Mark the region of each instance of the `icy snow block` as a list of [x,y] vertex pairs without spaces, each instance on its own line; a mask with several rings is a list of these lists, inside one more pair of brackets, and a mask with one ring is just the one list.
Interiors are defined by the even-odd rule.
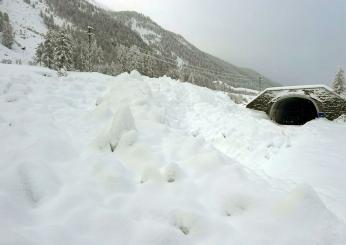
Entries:
[[[120,141],[122,136],[126,133],[130,131],[136,131],[136,128],[133,116],[131,111],[129,107],[127,106],[121,106],[115,114],[112,122],[108,132],[109,142],[109,143],[113,152],[118,145]],[[132,140],[134,140],[133,136],[132,138],[131,136]]]

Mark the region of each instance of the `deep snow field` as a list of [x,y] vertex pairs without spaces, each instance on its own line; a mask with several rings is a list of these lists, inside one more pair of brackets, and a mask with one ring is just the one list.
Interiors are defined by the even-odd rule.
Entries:
[[144,77],[135,72],[114,77],[93,73],[71,73],[66,77],[58,78],[56,72],[43,68],[0,64],[0,245],[96,245],[182,245],[260,244],[267,245],[344,245],[346,240],[346,123],[318,119],[300,127],[277,125],[267,119],[265,114],[248,110],[244,106],[235,104],[224,94],[166,78],[154,79]]

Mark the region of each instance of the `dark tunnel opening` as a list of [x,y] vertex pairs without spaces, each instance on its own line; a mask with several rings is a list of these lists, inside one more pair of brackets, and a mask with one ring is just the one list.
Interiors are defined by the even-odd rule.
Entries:
[[302,98],[298,97],[291,97],[278,101],[274,107],[274,111],[272,113],[273,120],[280,124],[287,125],[302,125],[309,121],[310,121],[316,118],[318,113],[316,108],[313,102],[307,99]]

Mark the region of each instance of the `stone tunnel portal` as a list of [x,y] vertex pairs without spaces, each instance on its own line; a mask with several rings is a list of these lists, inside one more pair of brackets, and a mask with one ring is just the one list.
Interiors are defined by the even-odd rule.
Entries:
[[288,97],[280,100],[275,103],[272,107],[270,113],[272,120],[273,120],[280,124],[287,125],[302,125],[316,118],[318,114],[318,109],[315,105],[312,100],[306,98],[298,97]]

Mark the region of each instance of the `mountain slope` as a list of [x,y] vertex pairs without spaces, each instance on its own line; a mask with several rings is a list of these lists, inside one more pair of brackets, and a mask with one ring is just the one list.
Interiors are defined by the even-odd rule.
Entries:
[[[200,50],[186,40],[182,36],[166,30],[150,19],[150,18],[136,12],[130,11],[112,12],[116,19],[120,21],[139,34],[148,46],[156,53],[162,56],[172,59],[181,60],[184,64],[193,66],[193,67],[187,66],[186,68],[189,72],[193,71],[201,74],[207,76],[211,73],[216,79],[214,80],[230,80],[230,84],[234,86],[241,86],[257,88],[257,84],[252,84],[257,82],[260,76],[262,76],[263,87],[273,86],[273,82],[259,74],[248,69],[243,69],[222,60],[206,53]],[[203,69],[194,69],[194,66],[202,68]]]
[[[87,25],[94,27],[94,38],[103,51],[104,61],[104,67],[98,71],[115,74],[136,69],[146,75],[156,77],[166,75],[203,86],[216,89],[212,82],[218,80],[234,87],[243,87],[255,89],[260,89],[259,77],[262,77],[261,88],[278,85],[254,71],[238,67],[206,53],[191,44],[180,35],[171,32],[164,29],[144,15],[133,12],[116,12],[100,8],[84,0],[30,0],[30,4],[23,0],[3,0],[0,4],[9,15],[15,30],[15,39],[17,44],[11,51],[1,46],[0,53],[3,57],[15,60],[21,59],[26,63],[31,60],[35,52],[35,48],[48,28],[43,24],[58,26],[66,25],[79,32],[79,39],[87,40],[85,33]],[[29,32],[30,36],[21,37],[21,32]],[[27,49],[22,52],[21,47]],[[25,13],[24,17],[18,14]]]
[[47,28],[44,23],[42,18],[39,12],[47,7],[44,3],[45,2],[35,1],[33,5],[26,3],[22,0],[2,0],[0,3],[0,11],[8,13],[13,30],[14,31],[15,41],[11,50],[0,44],[0,61],[4,59],[6,60],[10,60],[13,62],[20,62],[27,63],[33,60],[33,56],[34,56],[37,45],[42,41],[42,36],[47,32]]

